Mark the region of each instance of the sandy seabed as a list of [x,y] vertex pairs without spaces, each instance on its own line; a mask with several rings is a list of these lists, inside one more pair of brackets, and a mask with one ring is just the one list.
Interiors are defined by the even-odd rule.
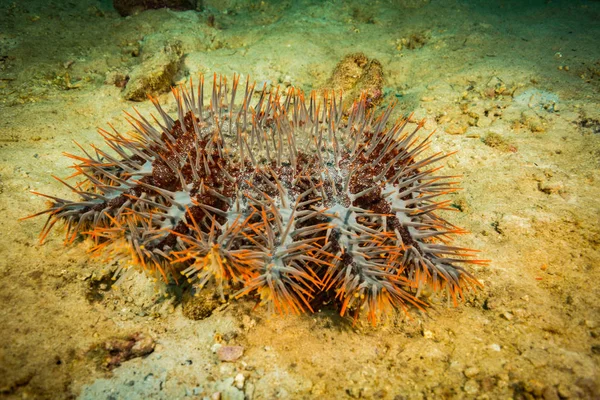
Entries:
[[[124,18],[103,2],[88,0],[77,2],[0,2],[0,299],[0,398],[176,399],[181,398],[261,399],[268,398],[359,398],[404,399],[439,398],[599,398],[600,394],[600,106],[600,3],[591,1],[549,1],[526,5],[518,1],[380,1],[366,7],[365,2],[313,1],[219,5],[205,12],[156,10]],[[373,328],[361,322],[355,326],[328,308],[309,316],[272,316],[248,298],[222,306],[206,319],[195,321],[183,317],[180,301],[154,296],[154,284],[140,274],[117,290],[104,290],[102,271],[110,265],[88,256],[86,242],[64,247],[61,229],[54,229],[43,246],[36,240],[44,219],[17,220],[45,208],[44,200],[30,193],[30,189],[67,198],[72,194],[51,175],[66,176],[71,162],[61,152],[79,152],[73,140],[84,145],[102,142],[94,130],[111,123],[120,130],[128,130],[122,110],[150,111],[151,103],[124,101],[118,78],[135,69],[156,46],[176,46],[182,57],[174,81],[183,82],[199,73],[243,74],[268,84],[293,85],[307,91],[324,86],[337,62],[346,54],[360,51],[381,62],[385,75],[385,101],[398,100],[397,116],[413,111],[416,118],[426,118],[426,130],[436,129],[432,150],[458,153],[445,162],[445,173],[462,176],[462,191],[450,196],[458,211],[444,216],[473,233],[458,238],[461,245],[481,249],[483,257],[493,260],[489,266],[470,268],[486,287],[457,307],[447,307],[443,299],[425,315],[415,311]],[[91,350],[115,338],[142,332],[155,340],[155,351],[106,371]],[[244,353],[236,362],[221,362],[214,351],[219,345],[243,346]],[[167,94],[160,97],[171,113],[175,105]]]

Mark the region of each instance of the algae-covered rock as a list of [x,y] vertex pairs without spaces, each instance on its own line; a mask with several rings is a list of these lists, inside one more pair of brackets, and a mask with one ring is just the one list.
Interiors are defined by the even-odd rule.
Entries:
[[96,363],[103,368],[111,370],[119,366],[124,362],[131,359],[145,356],[153,352],[155,348],[155,342],[153,338],[146,334],[140,332],[120,337],[114,337],[104,342],[93,345],[87,353],[90,358],[96,360]]
[[359,97],[362,92],[366,93],[369,106],[374,106],[381,102],[383,95],[383,86],[384,80],[382,64],[377,59],[369,59],[364,53],[353,53],[345,56],[336,66],[329,80],[328,87],[337,91],[343,90],[343,100],[345,107]]
[[489,132],[485,137],[481,139],[483,143],[487,146],[506,152],[517,152],[517,147],[513,145],[506,139],[498,133]]
[[142,101],[146,99],[148,94],[154,94],[169,91],[174,82],[174,78],[180,67],[182,55],[179,44],[169,44],[155,52],[144,51],[143,61],[130,72],[127,84],[122,94],[123,98],[127,100],[138,101]]
[[523,126],[527,127],[531,132],[538,133],[545,131],[545,127],[542,118],[533,111],[531,110],[526,110],[521,113],[521,117],[520,122]]
[[192,320],[201,320],[209,317],[216,308],[221,305],[221,304],[211,291],[200,291],[195,296],[185,293],[182,300],[182,312],[185,317]]
[[146,10],[153,9],[168,8],[176,10],[192,10],[196,9],[197,0],[113,0],[113,5],[119,14],[123,16],[133,15],[134,14]]

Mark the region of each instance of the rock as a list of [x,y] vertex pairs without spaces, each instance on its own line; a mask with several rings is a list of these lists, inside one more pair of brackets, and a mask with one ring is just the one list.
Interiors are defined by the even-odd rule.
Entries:
[[182,312],[185,317],[192,320],[201,320],[209,317],[216,308],[220,305],[219,301],[210,290],[203,290],[192,296],[188,291],[183,295],[182,304]]
[[478,118],[477,123],[477,127],[479,127],[483,128],[488,127],[492,124],[493,120],[489,117],[485,116],[482,116]]
[[428,330],[423,330],[423,337],[427,339],[433,339],[434,335],[432,331]]
[[513,318],[514,317],[512,313],[507,311],[506,311],[502,313],[501,312],[501,316],[505,318],[506,320],[511,321]]
[[467,130],[469,126],[468,116],[461,116],[456,120],[452,121],[446,128],[445,130],[447,133],[455,135],[460,134],[464,134]]
[[545,388],[545,385],[541,382],[537,380],[533,379],[531,379],[524,383],[524,389],[529,393],[531,393],[537,398],[541,397]]
[[479,385],[476,380],[472,379],[471,379],[467,381],[463,387],[463,390],[468,394],[475,394],[479,392]]
[[121,88],[125,87],[129,79],[129,77],[125,74],[121,72],[117,71],[112,71],[107,73],[105,79],[104,83],[108,85],[113,85],[117,87]]
[[482,140],[485,145],[505,152],[516,152],[517,150],[516,146],[512,145],[507,139],[499,134],[492,132],[488,132]]
[[383,98],[383,82],[384,84],[383,69],[381,63],[375,59],[369,59],[364,53],[353,53],[345,56],[336,66],[329,80],[328,88],[337,91],[343,90],[343,102],[345,107],[349,106],[352,102],[360,97],[361,93],[365,93],[367,97],[367,103],[369,108],[375,106],[380,103]]
[[559,400],[560,398],[558,394],[557,389],[551,386],[546,386],[543,391],[542,394],[542,398],[545,400]]
[[537,369],[544,367],[548,364],[548,352],[543,349],[533,348],[523,352],[522,356],[530,362]]
[[142,101],[147,99],[148,94],[154,94],[169,91],[174,81],[174,77],[180,67],[182,54],[179,44],[176,43],[172,44],[167,44],[160,50],[148,57],[144,56],[144,61],[138,65],[128,74],[129,79],[121,96],[127,100],[138,101]]
[[564,185],[562,182],[556,181],[544,181],[542,182],[538,182],[538,190],[539,190],[544,193],[549,194],[558,194],[564,191]]
[[572,397],[572,392],[570,388],[565,385],[565,384],[562,383],[558,385],[557,389],[558,395],[562,398],[563,398],[567,399]]
[[243,355],[244,349],[242,346],[222,346],[217,349],[217,355],[220,361],[225,362],[235,362]]
[[140,357],[149,354],[153,352],[155,348],[155,343],[152,337],[146,336],[142,334],[137,337],[135,343],[131,349],[131,358]]
[[544,124],[542,120],[533,110],[527,110],[522,112],[520,121],[523,125],[527,127],[533,132],[544,132],[545,128]]
[[145,10],[153,9],[168,8],[176,10],[195,10],[197,6],[197,0],[113,0],[113,6],[121,16],[125,16],[132,15]]
[[479,374],[480,370],[476,367],[470,367],[466,369],[463,372],[466,378],[472,378],[475,376]]
[[96,359],[101,366],[110,370],[121,365],[122,362],[135,358],[144,356],[153,352],[155,348],[155,342],[153,338],[142,333],[135,333],[135,334],[122,337],[118,337],[110,339],[104,343],[95,345],[89,350],[88,355]]
[[498,344],[494,343],[489,346],[491,350],[498,352],[501,351],[501,346]]
[[244,375],[242,373],[238,373],[235,377],[234,379],[234,383],[235,387],[241,390],[244,387],[245,379]]
[[416,32],[407,37],[396,40],[396,50],[400,51],[404,49],[413,50],[422,48],[430,39],[430,32]]
[[599,325],[597,321],[593,320],[585,320],[584,322],[586,327],[592,329],[594,329],[598,327]]

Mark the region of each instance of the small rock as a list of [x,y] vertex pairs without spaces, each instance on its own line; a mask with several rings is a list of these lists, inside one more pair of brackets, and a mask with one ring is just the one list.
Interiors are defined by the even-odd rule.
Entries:
[[125,87],[129,79],[129,77],[125,74],[119,71],[111,71],[106,74],[106,75],[104,83],[109,85],[113,85],[117,87],[121,88]]
[[557,389],[551,386],[546,386],[543,391],[542,394],[542,398],[545,400],[559,400],[560,398],[557,392]]
[[501,346],[498,344],[494,343],[489,346],[493,351],[497,351],[497,352],[501,351]]
[[249,315],[243,315],[242,318],[242,325],[243,329],[247,331],[256,326],[256,321],[248,316]]
[[537,397],[541,397],[545,387],[543,383],[539,381],[534,379],[531,379],[526,382],[525,383],[524,387],[527,392],[531,393]]
[[477,120],[477,126],[482,128],[489,127],[492,123],[493,122],[491,118],[490,117],[482,116]]
[[423,337],[425,337],[427,339],[432,339],[434,335],[432,331],[428,330],[424,330],[423,333]]
[[345,56],[336,66],[327,85],[327,87],[336,91],[343,90],[343,104],[351,103],[363,93],[366,95],[367,103],[368,108],[378,105],[383,99],[384,74],[382,65],[377,59],[369,59],[364,53],[352,53]]
[[185,317],[192,320],[201,320],[210,316],[216,308],[220,306],[219,300],[209,291],[200,291],[195,295],[191,295],[188,291],[183,295],[182,302],[182,312]]
[[553,182],[546,181],[542,182],[538,182],[538,190],[539,190],[544,193],[549,194],[556,194],[561,192],[564,191],[564,184],[561,182]]
[[139,357],[146,355],[153,352],[155,348],[155,343],[152,337],[148,336],[140,335],[135,343],[131,349],[132,358]]
[[572,394],[570,388],[565,385],[561,383],[557,388],[558,394],[561,398],[571,398],[572,396]]
[[507,320],[510,321],[513,319],[513,314],[507,311],[505,312],[504,312],[500,315],[503,317]]
[[216,343],[211,346],[211,350],[213,353],[217,353],[219,349],[223,346],[221,343]]
[[469,367],[463,371],[464,375],[468,378],[472,378],[477,375],[479,374],[480,370],[476,367]]
[[469,126],[468,121],[464,119],[460,119],[450,123],[450,125],[444,130],[448,133],[453,135],[464,134],[467,130]]
[[142,101],[146,100],[148,94],[154,94],[169,91],[174,81],[174,77],[180,67],[182,54],[179,43],[165,43],[162,49],[160,49],[152,54],[140,64],[135,67],[128,75],[129,79],[122,93],[123,98],[127,100],[138,101]]
[[467,381],[463,387],[463,389],[466,393],[470,394],[474,394],[478,393],[479,389],[479,385],[476,380],[472,379],[471,379]]
[[521,118],[520,122],[525,126],[529,128],[533,132],[541,132],[546,131],[542,120],[534,111],[530,110],[526,110],[521,114]]
[[533,348],[528,350],[523,353],[523,357],[529,361],[536,368],[541,368],[547,365],[548,361],[548,354],[546,350],[542,349]]
[[234,362],[240,358],[243,355],[244,349],[242,346],[221,346],[217,351],[217,355],[220,361],[225,362]]
[[480,380],[480,388],[483,392],[487,393],[491,392],[496,385],[496,379],[493,377],[487,376]]
[[238,373],[235,377],[234,379],[234,383],[235,387],[241,390],[243,389],[245,381],[245,378],[243,374],[242,373]]
[[594,329],[598,327],[598,323],[597,321],[589,320],[585,320],[585,324],[587,328],[592,329]]
[[122,362],[135,358],[144,356],[153,352],[155,348],[155,343],[153,338],[142,333],[135,333],[135,334],[122,337],[112,338],[101,344],[96,344],[88,351],[88,355],[96,359],[101,366],[110,370],[121,365]]

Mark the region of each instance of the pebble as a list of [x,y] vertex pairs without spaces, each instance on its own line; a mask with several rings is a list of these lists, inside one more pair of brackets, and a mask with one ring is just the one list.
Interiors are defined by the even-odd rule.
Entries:
[[155,347],[155,343],[153,337],[141,335],[135,343],[131,349],[131,352],[134,357],[138,357],[143,356],[150,353],[154,351]]
[[501,351],[501,346],[498,344],[494,343],[489,346],[493,351],[497,351],[497,352]]
[[513,319],[513,314],[507,311],[505,312],[504,312],[500,315],[503,317],[507,320],[510,321]]
[[480,370],[476,367],[469,367],[463,371],[464,375],[468,378],[472,378],[477,375],[479,374]]
[[478,393],[479,389],[479,385],[476,380],[472,379],[470,379],[464,384],[463,389],[466,393],[470,394],[474,394]]
[[454,121],[444,130],[449,134],[455,135],[464,134],[468,128],[468,124],[463,121]]
[[242,346],[221,346],[217,351],[217,355],[220,361],[227,362],[234,362],[237,360],[243,355],[244,349]]
[[538,398],[541,397],[543,392],[545,388],[545,385],[541,382],[537,380],[533,379],[532,379],[525,382],[524,387],[527,392],[531,393]]
[[557,387],[558,395],[562,398],[569,398],[573,395],[572,394],[570,390],[567,386],[562,383]]
[[587,328],[592,329],[594,329],[598,327],[598,325],[597,321],[589,320],[585,320],[585,324]]
[[245,378],[243,374],[242,373],[238,373],[235,377],[234,379],[234,383],[235,387],[241,390],[243,389],[245,381]]
[[546,386],[543,391],[542,394],[542,398],[545,400],[560,400],[559,395],[558,397],[557,389],[551,386]]

